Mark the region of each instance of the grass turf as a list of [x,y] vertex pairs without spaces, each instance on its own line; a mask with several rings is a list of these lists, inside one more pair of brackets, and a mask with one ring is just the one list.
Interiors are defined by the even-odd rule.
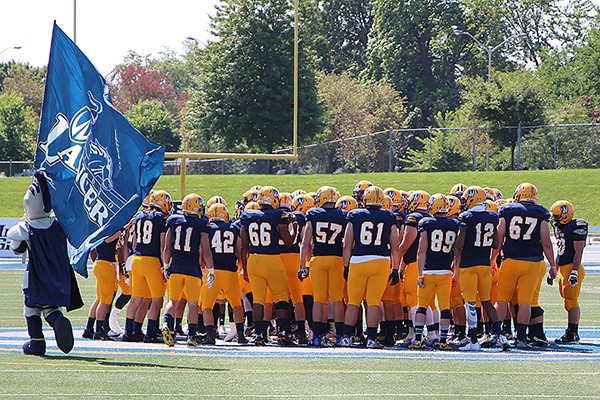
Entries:
[[[596,204],[600,194],[600,169],[587,169],[582,170],[512,171],[470,172],[341,174],[337,175],[187,175],[186,184],[186,193],[196,192],[206,200],[213,195],[221,195],[232,206],[250,186],[268,184],[276,187],[281,191],[293,191],[297,189],[316,191],[320,186],[329,185],[337,187],[342,194],[351,194],[355,184],[362,179],[366,179],[383,188],[390,186],[405,190],[423,189],[432,194],[438,192],[447,193],[455,183],[495,187],[501,190],[505,197],[511,197],[517,185],[523,182],[531,182],[539,188],[539,204],[550,207],[554,201],[565,199],[574,203],[577,217],[586,219],[592,225],[600,225],[600,214],[596,212]],[[22,198],[31,178],[2,178],[0,182],[0,217],[20,217],[23,213]],[[156,187],[168,191],[175,198],[180,198],[180,176],[165,176],[161,177]]]

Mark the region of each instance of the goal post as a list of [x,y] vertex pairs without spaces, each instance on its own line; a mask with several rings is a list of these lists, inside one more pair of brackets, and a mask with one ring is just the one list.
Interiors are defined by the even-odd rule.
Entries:
[[182,152],[165,152],[165,159],[181,159],[180,178],[180,195],[182,199],[185,195],[185,188],[187,159],[225,159],[268,160],[279,160],[298,161],[298,155],[297,149],[298,145],[298,61],[299,60],[298,49],[299,34],[298,29],[299,24],[298,11],[298,0],[294,0],[294,60],[293,83],[294,87],[293,94],[293,139],[292,154],[256,153],[204,153]]

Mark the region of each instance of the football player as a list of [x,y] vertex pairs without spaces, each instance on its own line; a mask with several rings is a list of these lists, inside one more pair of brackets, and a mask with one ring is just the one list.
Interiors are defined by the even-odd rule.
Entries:
[[374,185],[370,182],[366,180],[361,180],[356,184],[354,189],[353,192],[353,196],[357,201],[358,205],[360,208],[364,208],[363,199],[363,197],[364,191],[369,187]]
[[239,228],[230,222],[227,207],[222,203],[215,202],[208,208],[207,213],[209,221],[208,230],[210,247],[213,259],[215,271],[213,286],[203,285],[201,295],[204,321],[207,331],[207,336],[201,344],[215,344],[213,306],[222,290],[230,305],[233,309],[233,320],[235,324],[235,331],[238,337],[238,343],[243,344],[247,343],[244,333],[244,312],[241,301],[241,290],[239,285],[237,261],[241,250],[241,244],[239,238]]
[[175,328],[175,322],[174,315],[184,295],[187,301],[188,309],[188,331],[187,344],[191,346],[197,346],[197,340],[195,336],[198,319],[198,300],[200,296],[202,274],[200,261],[201,256],[208,268],[208,273],[205,279],[205,286],[210,287],[214,280],[213,260],[210,249],[207,221],[204,217],[204,200],[198,195],[193,193],[185,196],[182,202],[183,215],[175,214],[170,217],[167,222],[167,230],[162,254],[164,265],[165,277],[168,277],[169,295],[169,302],[165,309],[164,320],[164,325],[161,331],[165,343],[169,346],[173,346],[175,342],[173,335]]
[[380,187],[370,186],[364,191],[363,200],[366,208],[353,210],[347,216],[348,222],[345,230],[343,247],[344,275],[348,281],[348,305],[346,310],[343,331],[344,336],[340,341],[339,346],[351,346],[350,337],[354,331],[361,302],[366,298],[367,308],[366,314],[367,320],[367,348],[379,348],[383,347],[376,341],[378,323],[380,318],[380,304],[388,279],[395,285],[399,282],[398,270],[400,262],[398,251],[399,243],[399,237],[395,215],[389,211],[381,210],[385,195]]
[[456,266],[454,274],[459,281],[467,313],[468,331],[468,339],[461,343],[460,350],[479,350],[480,346],[477,340],[477,323],[476,302],[478,294],[482,305],[492,325],[492,336],[487,342],[481,343],[485,347],[492,347],[499,342],[504,349],[508,349],[508,341],[501,333],[501,323],[494,307],[490,300],[490,296],[492,284],[491,263],[490,257],[492,248],[498,248],[498,236],[497,232],[498,216],[495,211],[489,211],[485,190],[478,186],[470,186],[463,192],[463,199],[467,210],[458,216],[460,226],[456,243],[455,262]]
[[253,312],[257,334],[254,344],[259,345],[264,345],[267,331],[267,322],[270,316],[264,316],[264,309],[267,293],[269,287],[276,305],[276,314],[278,325],[283,329],[278,336],[278,344],[283,345],[293,345],[288,331],[289,317],[289,290],[286,272],[280,256],[279,240],[281,239],[285,245],[291,245],[293,240],[288,227],[290,220],[289,213],[278,208],[279,192],[272,186],[261,187],[257,200],[260,206],[260,210],[247,210],[241,216],[242,227],[241,236],[242,252],[241,256],[245,277],[250,283],[254,298]]
[[[346,224],[346,211],[334,208],[336,203],[340,196],[338,190],[329,186],[323,186],[317,192],[317,208],[309,209],[307,215],[307,220],[303,235],[300,256],[300,268],[297,274],[302,281],[308,276],[310,271],[315,305],[313,307],[313,321],[314,331],[312,346],[323,346],[323,338],[326,333],[326,325],[320,321],[328,319],[325,314],[326,306],[330,297],[333,307],[333,315],[337,335],[340,336],[343,329],[344,311],[342,300],[344,283],[343,276],[344,271],[343,250],[343,234]],[[311,250],[310,269],[307,264]]]
[[557,240],[558,249],[557,264],[559,268],[559,292],[564,301],[564,306],[568,314],[568,326],[563,336],[554,341],[558,344],[566,344],[579,343],[578,326],[580,318],[580,307],[578,301],[582,282],[585,277],[585,271],[581,261],[587,238],[588,228],[587,222],[582,219],[574,219],[574,207],[570,202],[562,200],[554,203],[551,208],[554,224],[555,236]]
[[430,197],[428,203],[428,212],[430,216],[420,219],[418,227],[419,233],[419,244],[417,257],[418,269],[418,306],[415,317],[415,340],[408,348],[418,349],[423,347],[422,341],[423,329],[426,319],[427,309],[435,295],[438,301],[438,306],[440,310],[440,337],[439,350],[452,350],[447,341],[451,316],[450,307],[450,295],[452,283],[452,264],[454,256],[453,249],[458,230],[458,220],[445,217],[449,207],[449,203],[445,195],[438,193]]
[[400,268],[400,274],[403,278],[408,320],[406,322],[409,332],[404,342],[409,343],[414,340],[414,317],[417,309],[418,299],[417,295],[418,277],[417,254],[419,242],[418,240],[418,223],[424,217],[428,216],[428,204],[430,196],[427,192],[420,190],[412,192],[409,198],[409,213],[405,220],[404,232],[400,246],[400,256],[402,259],[402,264]]
[[[534,294],[541,284],[540,277],[540,271],[545,269],[544,254],[550,265],[549,275],[553,279],[557,276],[557,271],[552,244],[550,239],[549,214],[546,208],[537,204],[538,196],[538,189],[532,183],[522,183],[517,187],[513,196],[514,202],[504,205],[499,211],[498,239],[504,254],[504,259],[498,278],[498,299],[496,303],[496,308],[499,318],[503,321],[507,312],[508,304],[518,286],[518,307],[516,328],[517,332],[517,339],[514,345],[518,348],[529,348],[530,346],[526,341],[526,331],[530,320],[544,315],[540,306],[533,310],[531,306]],[[500,247],[492,252],[492,258],[495,259]]]
[[[157,190],[150,196],[150,212],[139,212],[134,219],[132,271],[132,297],[127,308],[126,328],[123,340],[156,342],[156,332],[158,328],[158,317],[165,292],[164,269],[161,260],[161,252],[165,242],[165,236],[167,228],[166,221],[172,209],[172,201],[170,195],[165,190]],[[143,336],[141,328],[147,310],[148,318],[147,333]],[[148,310],[148,303],[146,299],[150,299],[150,307]]]
[[303,299],[301,283],[298,276],[298,267],[300,263],[300,250],[299,239],[306,224],[306,217],[304,213],[297,211],[292,212],[293,200],[290,194],[286,193],[280,193],[279,200],[279,208],[295,216],[295,220],[290,225],[293,242],[292,246],[287,246],[280,242],[281,257],[287,274],[291,297],[294,305],[294,314],[298,329],[298,343],[302,345],[308,345],[308,340],[305,326],[306,314]]

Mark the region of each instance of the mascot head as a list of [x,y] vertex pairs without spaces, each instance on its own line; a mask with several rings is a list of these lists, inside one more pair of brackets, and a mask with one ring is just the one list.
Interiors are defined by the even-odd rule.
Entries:
[[45,174],[41,171],[35,171],[32,182],[27,190],[23,200],[25,213],[25,219],[30,221],[32,220],[41,219],[49,217],[51,210],[51,199]]

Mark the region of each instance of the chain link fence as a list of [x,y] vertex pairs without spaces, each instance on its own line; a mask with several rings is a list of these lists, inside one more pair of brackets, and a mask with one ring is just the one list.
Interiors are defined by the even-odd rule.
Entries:
[[0,177],[9,177],[28,176],[32,176],[34,168],[33,165],[33,161],[14,161],[11,160],[7,161],[0,161]]

